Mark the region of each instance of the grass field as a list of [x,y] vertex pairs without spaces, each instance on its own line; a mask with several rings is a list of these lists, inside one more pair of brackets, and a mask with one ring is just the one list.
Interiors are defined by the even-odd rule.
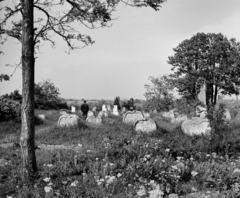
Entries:
[[158,130],[150,134],[136,133],[131,126],[122,123],[122,118],[113,116],[104,119],[101,126],[90,126],[85,123],[85,127],[60,128],[56,125],[59,115],[59,111],[38,111],[37,114],[45,114],[48,118],[36,126],[36,143],[39,147],[36,151],[39,176],[34,183],[23,183],[21,176],[21,156],[18,141],[20,133],[20,124],[12,122],[5,122],[0,124],[0,142],[14,142],[13,147],[0,147],[0,197],[63,197],[103,197],[120,197],[149,197],[153,198],[162,197],[240,197],[240,160],[239,156],[240,148],[240,123],[235,120],[230,123],[227,137],[219,142],[214,142],[207,136],[190,137],[182,133],[179,123],[174,125],[165,120],[156,119]]

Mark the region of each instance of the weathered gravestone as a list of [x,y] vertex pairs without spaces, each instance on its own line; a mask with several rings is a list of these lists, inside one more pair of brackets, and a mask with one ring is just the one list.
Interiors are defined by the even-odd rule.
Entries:
[[102,106],[102,112],[107,111],[106,105],[104,103]]
[[201,101],[205,106],[206,104],[206,90],[205,83],[204,83],[200,90],[200,94],[199,92],[198,97],[199,101]]
[[77,126],[78,124],[78,122],[80,119],[77,115],[73,114],[67,114],[60,116],[60,117],[58,121],[58,126],[61,127],[66,127]]
[[123,122],[127,124],[134,124],[135,122],[139,120],[143,120],[144,116],[143,115],[140,111],[130,111],[126,112],[123,116]]
[[89,116],[91,117],[87,117],[86,121],[92,124],[97,125],[101,125],[102,123],[102,118],[101,117]]
[[88,117],[94,116],[94,113],[92,111],[88,111],[87,116]]
[[196,135],[207,134],[209,133],[211,129],[209,125],[210,124],[208,119],[207,118],[193,117],[192,119],[188,119],[182,122],[181,128],[184,133],[191,136]]
[[118,110],[118,106],[116,105],[114,105],[113,111],[113,115],[114,115],[118,116],[119,114]]
[[157,130],[157,126],[155,122],[150,118],[144,118],[146,119],[139,120],[135,122],[134,127],[135,131],[139,132],[140,131],[145,133],[149,133],[154,131]]
[[72,106],[71,107],[71,111],[73,114],[76,110],[76,107]]

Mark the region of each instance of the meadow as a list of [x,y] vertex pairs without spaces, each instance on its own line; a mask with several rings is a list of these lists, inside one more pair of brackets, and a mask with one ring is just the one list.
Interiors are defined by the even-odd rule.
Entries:
[[[167,197],[171,198],[184,197],[240,197],[240,122],[234,120],[230,122],[226,131],[220,131],[217,139],[207,135],[190,137],[183,133],[179,124],[172,124],[166,119],[160,119],[161,115],[151,114],[158,126],[157,130],[150,134],[138,133],[134,131],[132,126],[124,124],[121,116],[110,116],[103,119],[103,124],[99,126],[90,125],[82,121],[77,127],[67,128],[58,128],[57,123],[59,116],[59,110],[43,111],[38,110],[35,114],[46,114],[47,120],[36,119],[36,152],[38,168],[38,176],[34,182],[24,183],[21,176],[21,153],[19,143],[20,123],[11,122],[2,122],[0,126],[0,197],[28,198],[33,197],[85,197],[100,198],[145,197],[156,198]],[[11,146],[3,146],[10,142]]]

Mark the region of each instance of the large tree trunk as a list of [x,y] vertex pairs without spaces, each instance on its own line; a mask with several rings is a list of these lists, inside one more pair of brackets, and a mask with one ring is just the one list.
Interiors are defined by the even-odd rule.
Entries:
[[22,153],[23,171],[24,177],[28,179],[33,176],[37,171],[36,159],[35,152],[35,142],[34,119],[34,60],[34,28],[33,5],[33,0],[21,0],[22,6],[22,13],[23,17],[22,26],[22,112],[21,110],[22,118],[22,124],[20,140],[21,149]]

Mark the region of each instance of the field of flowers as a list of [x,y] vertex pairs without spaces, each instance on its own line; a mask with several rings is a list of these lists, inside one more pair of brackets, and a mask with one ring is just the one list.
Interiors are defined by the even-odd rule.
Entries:
[[[58,111],[49,113],[48,119],[36,128],[36,140],[37,148],[36,152],[38,165],[38,176],[34,182],[23,183],[21,176],[21,157],[19,145],[15,142],[12,147],[0,148],[0,197],[22,197],[26,198],[33,197],[87,197],[91,198],[134,197],[143,197],[158,198],[167,197],[171,198],[184,197],[194,198],[199,197],[240,197],[240,160],[239,156],[240,146],[240,127],[235,123],[230,123],[227,131],[228,135],[220,136],[216,140],[209,136],[190,137],[182,133],[180,125],[174,125],[163,119],[157,120],[158,130],[150,134],[136,133],[132,127],[124,124],[121,117],[112,116],[105,118],[102,126],[82,126],[71,128],[58,128],[56,124]],[[1,123],[0,130],[0,137],[3,141],[6,136],[13,135],[18,138],[20,125],[12,122]]]

